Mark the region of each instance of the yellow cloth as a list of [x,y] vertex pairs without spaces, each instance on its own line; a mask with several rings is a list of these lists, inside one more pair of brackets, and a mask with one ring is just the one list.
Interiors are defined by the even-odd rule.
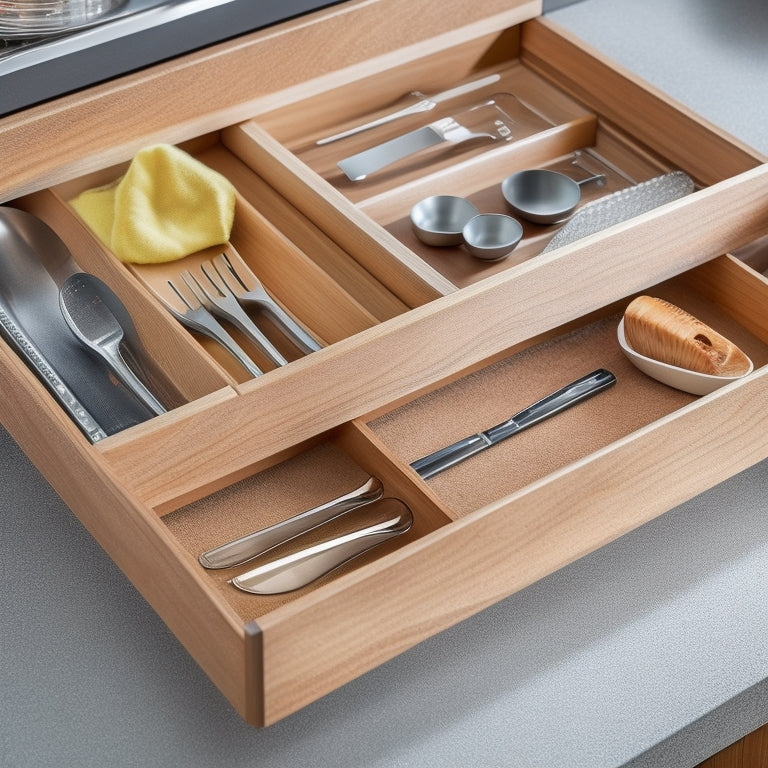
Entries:
[[228,179],[173,145],[160,144],[143,149],[136,154],[124,176],[111,184],[85,191],[69,202],[100,239],[124,262],[141,263],[156,263],[176,260],[199,250],[228,241],[234,217],[235,191]]

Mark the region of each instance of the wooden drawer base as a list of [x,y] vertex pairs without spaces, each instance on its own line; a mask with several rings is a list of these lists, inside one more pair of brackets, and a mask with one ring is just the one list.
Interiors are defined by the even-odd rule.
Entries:
[[[78,96],[26,117],[0,121],[3,148],[36,131],[43,146],[35,169],[10,168],[1,198],[42,218],[62,237],[79,265],[111,284],[134,317],[151,365],[172,402],[170,412],[90,445],[6,343],[0,344],[0,383],[8,396],[0,416],[30,457],[244,717],[259,726],[276,721],[394,655],[571,562],[767,456],[763,419],[768,355],[768,281],[756,269],[768,232],[768,165],[539,19],[537,3],[492,3],[480,11],[452,1],[447,10],[389,0],[349,3]],[[87,228],[68,204],[75,193],[119,178],[137,148],[156,141],[174,142],[231,180],[238,194],[231,244],[278,300],[324,343],[322,350],[306,356],[291,351],[288,364],[252,379],[216,346],[180,327],[155,294],[191,261],[149,268],[125,266]],[[413,204],[428,194],[466,195],[485,211],[503,212],[500,183],[510,173],[530,166],[606,175],[606,186],[584,191],[583,203],[678,168],[693,176],[697,192],[565,247],[541,254],[557,228],[525,224],[523,241],[508,259],[491,264],[474,261],[462,248],[434,249],[416,240],[407,217]],[[298,591],[274,596],[252,596],[234,589],[228,579],[245,568],[204,571],[197,557],[211,547],[279,521],[354,488],[371,475],[413,510],[411,531]],[[421,158],[358,185],[340,176],[337,159],[419,124],[418,119],[320,148],[316,139],[386,108],[417,86],[431,93],[492,72],[500,74],[498,88],[523,100],[516,141]],[[615,330],[626,304],[640,292],[665,297],[719,329],[753,357],[755,373],[706,397],[693,397],[649,379],[624,359]],[[533,401],[599,366],[616,373],[616,387],[426,482],[409,467],[416,458],[503,420]],[[305,50],[309,36],[334,34],[349,20],[377,20],[388,36],[369,51],[354,45],[284,64],[284,50]],[[181,103],[172,119],[152,114],[144,126],[128,113],[150,95],[174,91]],[[51,130],[58,117],[90,120],[85,144],[66,132],[58,161]],[[284,552],[361,524],[375,510],[364,510],[287,545]],[[199,82],[211,92],[211,104],[199,107]],[[750,250],[749,264],[730,253]]]

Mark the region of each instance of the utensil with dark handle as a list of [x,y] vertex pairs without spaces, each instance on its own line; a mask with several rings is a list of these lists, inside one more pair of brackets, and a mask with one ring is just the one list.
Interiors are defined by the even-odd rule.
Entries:
[[[166,412],[165,408],[127,364],[122,356],[120,348],[124,338],[124,329],[108,304],[117,300],[109,287],[95,276],[87,273],[75,273],[65,280],[59,291],[59,301],[62,314],[69,328],[80,342],[102,358],[121,382],[156,416]],[[112,294],[110,301],[103,298],[108,294]]]
[[427,479],[514,435],[591,397],[614,384],[617,380],[612,373],[604,369],[598,369],[558,390],[519,412],[506,421],[491,428],[462,439],[415,461],[410,465],[423,479]]

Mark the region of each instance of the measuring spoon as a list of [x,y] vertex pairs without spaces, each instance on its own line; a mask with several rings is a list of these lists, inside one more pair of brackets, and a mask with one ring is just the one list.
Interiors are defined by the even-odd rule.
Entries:
[[520,217],[537,224],[553,224],[568,218],[575,210],[581,198],[581,185],[588,183],[595,182],[603,186],[605,182],[605,175],[598,174],[577,181],[562,173],[546,169],[530,169],[513,173],[502,181],[502,194],[513,211]]

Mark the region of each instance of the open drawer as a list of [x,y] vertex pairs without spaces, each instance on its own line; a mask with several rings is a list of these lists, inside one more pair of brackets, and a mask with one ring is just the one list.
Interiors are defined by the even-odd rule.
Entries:
[[[613,68],[536,16],[538,3],[486,3],[482,8],[382,0],[347,3],[0,122],[0,141],[10,149],[34,138],[42,150],[32,169],[14,157],[0,193],[4,201],[45,221],[66,244],[78,266],[107,282],[129,309],[169,411],[91,443],[7,343],[0,344],[3,422],[44,474],[238,710],[252,724],[270,724],[426,638],[556,570],[768,455],[762,419],[768,394],[767,279],[732,254],[747,245],[761,251],[768,231],[768,168],[759,157]],[[209,254],[155,271],[124,264],[88,229],[69,203],[77,192],[118,179],[137,149],[158,141],[175,143],[231,180],[237,191],[235,222],[228,246],[323,346],[307,355],[285,346],[286,366],[258,360],[265,373],[254,379],[217,346],[182,327],[166,310],[156,288]],[[415,239],[407,218],[412,204],[431,194],[461,194],[487,210],[503,211],[499,187],[505,175],[535,166],[604,174],[605,187],[585,189],[581,204],[679,169],[690,175],[697,191],[566,246],[541,253],[559,227],[527,225],[520,246],[498,263],[473,260],[460,246],[437,250]],[[371,477],[412,510],[410,529],[298,590],[271,595],[244,593],[229,582],[254,564],[214,570],[201,567],[201,553],[349,492]],[[416,159],[359,183],[340,176],[336,159],[424,123],[418,116],[320,148],[316,140],[383,111],[414,87],[432,93],[493,73],[500,75],[485,97],[501,89],[520,98],[519,133],[496,147],[473,145]],[[615,329],[628,302],[642,292],[667,298],[721,331],[751,356],[755,372],[706,396],[691,395],[658,383],[632,366],[619,348]],[[419,457],[499,422],[563,385],[599,367],[616,374],[616,386],[425,481],[409,465]],[[384,33],[370,46],[326,47],[316,60],[303,53],[286,66],[285,52],[374,21]],[[263,556],[269,560],[376,520],[374,503]],[[130,107],[176,88],[173,113],[131,119]],[[88,128],[53,131],[88,115]],[[200,83],[212,85],[210,103],[201,104]]]

